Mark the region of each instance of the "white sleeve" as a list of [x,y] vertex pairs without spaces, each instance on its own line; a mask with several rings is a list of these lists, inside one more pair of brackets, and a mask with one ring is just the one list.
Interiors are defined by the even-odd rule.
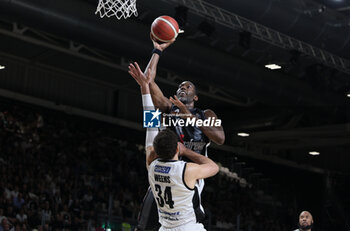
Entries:
[[[147,128],[146,135],[145,146],[146,150],[148,148],[146,147],[153,146],[153,141],[156,136],[158,133],[158,129],[156,128]],[[146,110],[155,110],[155,108],[150,94],[144,94],[146,95],[142,95],[142,99],[143,109]]]
[[142,94],[142,99],[143,109],[146,110],[155,110],[155,108],[150,94],[144,94],[143,96]]

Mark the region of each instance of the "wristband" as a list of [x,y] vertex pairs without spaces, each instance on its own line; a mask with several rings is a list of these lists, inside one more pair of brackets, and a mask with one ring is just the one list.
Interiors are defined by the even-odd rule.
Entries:
[[160,56],[162,55],[162,51],[156,48],[155,47],[152,51],[152,54],[156,53],[157,54]]

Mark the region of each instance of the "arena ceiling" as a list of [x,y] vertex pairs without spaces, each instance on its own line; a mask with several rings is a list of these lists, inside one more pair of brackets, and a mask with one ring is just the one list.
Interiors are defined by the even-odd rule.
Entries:
[[[118,21],[114,18],[100,19],[93,13],[97,4],[97,0],[36,0],[0,0],[0,20],[1,24],[0,43],[0,50],[3,55],[25,59],[82,75],[94,81],[98,81],[137,91],[134,81],[126,76],[115,78],[115,72],[126,72],[126,63],[132,60],[139,61],[144,67],[149,57],[152,46],[149,40],[149,27],[154,18],[160,15],[169,15],[177,18],[185,33],[164,53],[160,63],[162,77],[158,81],[167,96],[173,94],[180,80],[189,79],[197,85],[201,99],[199,105],[203,108],[211,108],[223,119],[229,147],[222,148],[251,158],[267,160],[276,163],[318,172],[328,170],[344,173],[350,173],[348,166],[350,145],[350,98],[345,97],[350,90],[350,67],[347,62],[350,58],[350,2],[331,0],[302,0],[276,1],[272,0],[208,1],[216,10],[223,9],[241,18],[245,24],[242,28],[228,26],[219,22],[215,15],[195,12],[190,6],[179,4],[189,2],[173,0],[165,1],[158,0],[138,1],[139,17]],[[260,33],[265,27],[294,39],[295,44],[288,44],[288,39],[282,42],[264,38]],[[307,43],[320,52],[310,56],[306,49],[296,49],[297,41]],[[282,69],[273,71],[266,69],[264,65],[272,62],[282,65]],[[322,154],[318,156],[310,156],[308,151],[318,151]],[[236,136],[238,132],[250,133],[249,137]],[[322,59],[323,52],[333,55],[328,59]],[[334,58],[341,61],[334,63]]]

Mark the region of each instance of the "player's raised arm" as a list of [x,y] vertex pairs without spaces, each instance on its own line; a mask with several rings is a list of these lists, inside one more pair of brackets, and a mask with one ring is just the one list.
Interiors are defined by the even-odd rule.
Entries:
[[[144,110],[155,110],[150,93],[149,85],[150,81],[150,76],[148,75],[144,75],[136,61],[134,64],[130,64],[129,67],[129,73],[135,80],[138,84],[139,84],[142,96],[142,102]],[[154,128],[147,128],[146,135],[145,145],[146,153],[146,167],[148,168],[149,165],[153,160],[157,158],[157,156],[153,148],[153,141],[155,137],[158,133],[158,129]]]
[[197,153],[185,147],[183,144],[179,143],[179,149],[180,155],[184,156],[188,158],[194,162],[195,163],[187,163],[187,165],[184,177],[185,182],[188,187],[192,188],[196,185],[195,184],[198,179],[204,179],[215,175],[218,173],[219,169],[218,165],[213,161],[209,158],[200,154]]
[[147,75],[149,74],[151,81],[149,85],[150,87],[150,91],[154,105],[158,108],[163,112],[166,112],[170,110],[171,104],[171,103],[167,97],[165,97],[158,85],[155,83],[155,79],[157,71],[157,67],[159,60],[160,56],[164,50],[172,44],[175,40],[175,39],[167,43],[164,43],[160,44],[156,42],[151,38],[154,48],[152,54],[152,56],[147,66],[144,74]]

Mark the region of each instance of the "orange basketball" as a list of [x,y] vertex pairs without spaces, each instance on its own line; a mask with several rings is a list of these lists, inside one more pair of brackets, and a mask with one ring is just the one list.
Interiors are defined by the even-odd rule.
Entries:
[[160,16],[154,20],[151,26],[151,35],[152,39],[158,42],[168,42],[172,40],[174,38],[176,38],[179,32],[179,27],[177,21],[173,18],[169,16]]

